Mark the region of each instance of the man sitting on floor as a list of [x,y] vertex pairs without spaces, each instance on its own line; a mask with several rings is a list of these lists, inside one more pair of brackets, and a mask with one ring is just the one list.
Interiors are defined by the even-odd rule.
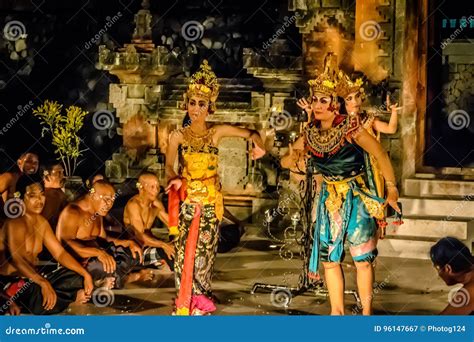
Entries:
[[32,180],[37,180],[36,176],[38,169],[39,162],[37,154],[32,153],[23,153],[17,161],[17,165],[10,171],[0,174],[0,223],[1,225],[8,216],[9,209],[4,207],[5,202],[9,199],[13,197],[16,190],[17,184],[22,177],[23,181],[19,183],[30,184],[29,178],[33,177]]
[[33,175],[37,173],[39,164],[38,156],[33,153],[23,153],[17,161],[17,166],[11,171],[6,172],[0,175],[0,193],[2,196],[4,202],[6,202],[9,198],[13,197],[15,190],[17,182],[21,175]]
[[446,237],[438,241],[431,249],[430,253],[433,264],[442,280],[449,286],[460,284],[464,285],[449,298],[449,303],[445,309],[439,315],[474,315],[474,259],[468,247],[459,240],[453,237]]
[[139,193],[130,199],[125,206],[124,215],[124,222],[130,235],[136,241],[144,248],[144,266],[154,265],[160,267],[163,259],[173,271],[174,245],[164,242],[158,239],[151,233],[151,229],[157,217],[168,226],[168,216],[162,203],[157,197],[159,192],[160,186],[157,177],[151,173],[147,172],[140,175],[137,184]]
[[64,172],[64,168],[59,164],[50,164],[44,168],[42,174],[44,185],[44,191],[46,199],[45,205],[42,212],[43,217],[47,219],[54,231],[56,230],[57,223],[61,212],[67,204],[67,199],[66,195],[62,189],[64,186],[65,181]]
[[97,283],[97,286],[104,286],[108,288],[122,288],[125,283],[140,280],[149,280],[152,273],[142,272],[131,274],[132,269],[142,263],[142,249],[133,241],[113,238],[107,235],[103,225],[103,218],[111,208],[115,199],[115,191],[112,185],[106,181],[100,180],[91,187],[88,194],[75,201],[68,204],[60,215],[56,233],[57,237],[72,254],[81,261]]
[[[73,302],[83,303],[89,301],[93,287],[93,283],[91,275],[68,253],[64,249],[56,238],[47,220],[40,215],[44,205],[45,199],[41,183],[33,183],[22,189],[18,189],[23,197],[23,201],[18,198],[17,204],[23,207],[24,213],[21,217],[8,219],[0,231],[0,287],[4,289],[0,302],[0,314],[11,313],[18,314],[20,309],[27,313],[44,315],[62,312]],[[59,268],[52,272],[42,273],[37,267],[38,255],[45,246],[50,253],[63,267]]]

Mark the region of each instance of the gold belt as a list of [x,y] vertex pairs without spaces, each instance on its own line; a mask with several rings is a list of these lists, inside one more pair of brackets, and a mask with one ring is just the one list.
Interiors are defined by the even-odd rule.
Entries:
[[364,175],[364,173],[360,173],[360,174],[347,178],[340,180],[335,181],[331,180],[330,180],[324,176],[323,175],[323,180],[328,184],[342,184],[347,183],[355,179]]

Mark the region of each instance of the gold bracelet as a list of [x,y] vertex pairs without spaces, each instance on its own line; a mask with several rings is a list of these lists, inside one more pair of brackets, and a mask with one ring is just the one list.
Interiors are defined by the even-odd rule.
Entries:
[[396,189],[396,185],[395,182],[390,181],[386,181],[385,184],[387,188],[391,187],[395,187]]

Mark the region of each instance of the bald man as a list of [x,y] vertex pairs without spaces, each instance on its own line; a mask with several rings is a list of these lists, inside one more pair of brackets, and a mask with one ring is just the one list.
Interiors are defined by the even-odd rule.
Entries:
[[68,204],[60,215],[56,233],[57,237],[69,251],[81,261],[96,282],[96,286],[122,288],[127,281],[146,280],[135,274],[131,274],[132,269],[142,263],[142,249],[133,241],[113,238],[107,235],[103,223],[103,218],[111,208],[115,199],[115,191],[112,185],[106,181],[100,180],[93,184],[88,194],[75,201]]
[[160,187],[158,179],[154,174],[146,172],[140,175],[137,184],[139,193],[130,199],[125,206],[124,215],[124,222],[128,231],[143,249],[144,259],[144,266],[154,265],[160,267],[163,261],[167,263],[171,270],[174,268],[173,262],[174,254],[174,247],[171,243],[166,243],[158,239],[151,233],[151,229],[157,217],[168,226],[168,216],[162,203],[157,197],[159,193]]

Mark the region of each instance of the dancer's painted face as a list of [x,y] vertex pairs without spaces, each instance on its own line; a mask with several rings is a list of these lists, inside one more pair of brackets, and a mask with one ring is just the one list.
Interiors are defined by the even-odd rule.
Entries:
[[360,112],[360,108],[362,103],[362,94],[359,91],[351,93],[345,97],[345,106],[348,114],[353,114],[351,113],[357,114]]
[[42,187],[40,183],[35,183],[25,188],[26,192],[24,196],[24,201],[25,207],[27,212],[37,214],[41,214],[45,204],[45,196]]
[[311,105],[314,116],[316,120],[325,120],[330,119],[331,116],[334,115],[334,112],[330,111],[331,99],[331,97],[322,93],[314,93],[311,99]]
[[187,108],[188,109],[188,113],[192,121],[196,121],[203,120],[206,118],[209,113],[209,102],[210,101],[205,98],[197,96],[192,96],[189,100]]

